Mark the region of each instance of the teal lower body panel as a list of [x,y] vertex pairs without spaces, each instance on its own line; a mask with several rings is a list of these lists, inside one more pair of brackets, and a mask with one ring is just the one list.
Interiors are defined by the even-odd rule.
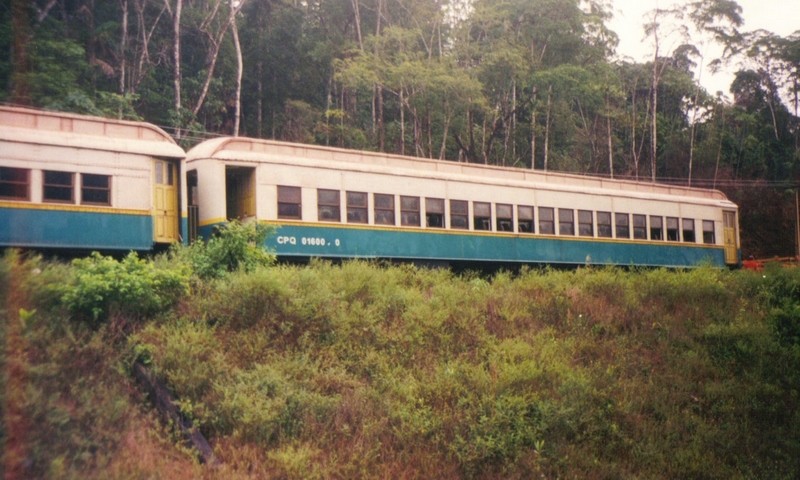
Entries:
[[0,211],[0,246],[7,246],[37,248],[114,250],[150,250],[153,246],[153,222],[151,216],[109,212],[81,212],[66,210],[46,210],[2,207]]
[[[432,261],[517,263],[521,264],[624,265],[683,267],[706,265],[725,266],[723,247],[662,242],[654,243],[573,238],[533,235],[482,234],[446,231],[355,228],[351,227],[314,224],[304,225],[278,225],[275,234],[266,241],[266,246],[280,257],[363,258],[379,258]],[[211,231],[207,226],[203,235],[206,239]]]

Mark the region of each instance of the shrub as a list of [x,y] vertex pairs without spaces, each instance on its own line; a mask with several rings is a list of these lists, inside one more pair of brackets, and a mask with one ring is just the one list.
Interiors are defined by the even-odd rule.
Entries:
[[90,257],[74,260],[72,264],[74,269],[74,283],[66,287],[61,300],[68,310],[79,318],[96,323],[107,317],[112,309],[120,313],[138,317],[151,316],[173,306],[188,289],[188,273],[180,269],[171,269],[157,268],[152,262],[141,259],[133,251],[121,261],[94,252]]
[[190,265],[195,275],[201,278],[220,278],[231,272],[239,270],[252,271],[259,267],[273,264],[276,256],[265,249],[264,242],[273,232],[273,228],[256,222],[242,222],[233,220],[225,224],[221,225],[215,234],[205,242],[199,241],[187,247],[177,246],[172,253],[172,257]]

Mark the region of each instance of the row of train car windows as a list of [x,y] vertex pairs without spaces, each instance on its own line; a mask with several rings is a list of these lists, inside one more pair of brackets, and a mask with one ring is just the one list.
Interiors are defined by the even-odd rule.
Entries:
[[[110,175],[44,170],[42,174],[42,200],[46,202],[63,203],[75,203],[76,177],[80,186],[80,204],[111,205],[110,185]],[[31,169],[0,167],[0,199],[31,201]]]
[[[697,243],[695,219],[649,215],[640,214],[616,213],[603,211],[577,210],[566,208],[541,207],[537,209],[529,205],[516,205],[516,217],[514,205],[494,203],[494,224],[492,220],[492,203],[472,201],[472,229],[479,231],[491,231],[506,232],[629,239],[679,241]],[[420,227],[424,218],[424,226],[431,228],[446,228],[445,200],[440,198],[425,198],[424,217],[420,197],[400,195],[399,200],[400,226]],[[302,220],[301,187],[278,186],[278,218]],[[322,221],[342,222],[341,193],[337,190],[317,189],[318,219]],[[346,223],[368,224],[368,193],[347,191],[345,195]],[[395,195],[374,193],[373,198],[374,225],[396,226]],[[449,228],[470,230],[469,202],[465,200],[449,200]],[[716,244],[714,224],[713,220],[702,220],[702,244]],[[538,210],[538,224],[534,219]]]

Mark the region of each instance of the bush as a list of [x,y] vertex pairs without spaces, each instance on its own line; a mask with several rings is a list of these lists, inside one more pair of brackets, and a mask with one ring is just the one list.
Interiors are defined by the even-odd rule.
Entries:
[[94,252],[90,257],[74,260],[72,264],[74,269],[74,284],[68,286],[60,299],[71,313],[82,319],[95,324],[107,317],[112,310],[137,317],[151,316],[173,306],[188,289],[188,272],[178,268],[174,269],[157,268],[152,262],[141,259],[133,251],[121,261]]
[[264,242],[273,232],[273,228],[256,222],[242,222],[233,220],[220,226],[216,233],[206,242],[198,241],[187,247],[177,246],[172,252],[172,257],[189,265],[197,276],[204,279],[224,277],[227,273],[239,270],[252,271],[259,267],[268,266],[274,263],[276,256],[264,248]]

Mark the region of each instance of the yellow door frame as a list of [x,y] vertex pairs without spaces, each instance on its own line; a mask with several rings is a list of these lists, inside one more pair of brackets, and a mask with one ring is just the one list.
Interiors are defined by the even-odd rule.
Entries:
[[155,159],[154,164],[153,182],[154,188],[154,209],[153,213],[154,223],[154,241],[158,243],[172,243],[179,240],[179,213],[178,190],[178,165],[171,161]]

